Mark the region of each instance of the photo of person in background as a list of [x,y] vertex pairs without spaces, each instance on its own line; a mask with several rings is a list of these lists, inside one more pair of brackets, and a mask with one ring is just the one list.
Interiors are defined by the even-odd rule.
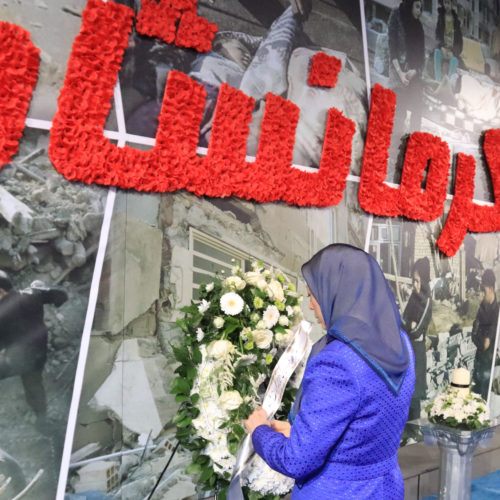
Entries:
[[491,269],[486,269],[482,275],[481,286],[483,297],[473,324],[472,335],[472,339],[477,348],[475,356],[473,374],[474,392],[479,393],[486,401],[488,394],[488,390],[493,358],[499,308],[495,292],[495,275]]
[[457,13],[452,4],[452,0],[439,0],[438,17],[435,34],[437,46],[434,52],[434,72],[435,78],[439,83],[443,78],[442,74],[443,67],[443,63],[448,62],[448,67],[447,77],[450,81],[450,84],[455,87],[458,76],[455,72],[459,65],[459,60],[463,47],[463,40],[460,22]]
[[0,380],[15,376],[21,376],[26,401],[36,416],[35,426],[40,432],[49,434],[54,430],[47,418],[47,402],[46,393],[43,381],[43,371],[47,358],[48,338],[49,332],[44,320],[44,304],[53,304],[57,307],[61,306],[68,298],[67,292],[58,287],[49,288],[39,280],[34,281],[27,289],[20,291],[13,288],[10,278],[5,272],[0,270],[0,323],[1,327],[0,346]]
[[421,400],[426,398],[427,389],[426,376],[427,372],[426,343],[426,336],[429,325],[432,318],[432,305],[431,292],[429,284],[430,280],[430,265],[428,257],[424,257],[416,261],[413,267],[412,275],[413,283],[413,289],[402,316],[402,328],[408,333],[415,355],[415,366],[416,378],[415,389],[409,412],[409,420],[420,418],[421,404]]
[[422,10],[422,2],[418,0],[403,0],[397,8],[391,11],[388,24],[388,33],[390,60],[389,71],[389,87],[395,91],[397,96],[397,104],[394,122],[394,130],[400,134],[404,134],[407,111],[411,113],[409,128],[409,132],[419,131],[421,122],[423,87],[422,75],[425,59],[425,45],[423,28],[419,18]]

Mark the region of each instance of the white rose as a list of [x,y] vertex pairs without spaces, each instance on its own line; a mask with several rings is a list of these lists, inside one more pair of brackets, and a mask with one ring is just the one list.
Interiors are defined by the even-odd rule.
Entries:
[[287,316],[281,315],[279,319],[279,324],[282,326],[288,326],[289,322],[289,320]]
[[265,329],[260,329],[252,331],[253,339],[258,348],[265,349],[269,348],[272,342],[273,338],[273,334],[271,330]]
[[283,288],[280,282],[276,280],[271,280],[270,284],[269,282],[268,292],[271,291],[272,297],[270,297],[279,302],[284,302],[285,298]]
[[236,409],[243,403],[243,399],[237,391],[224,391],[219,398],[219,403],[223,409],[227,411]]
[[213,321],[214,326],[218,329],[221,329],[224,325],[224,319],[221,317],[215,317]]
[[224,358],[226,357],[235,350],[234,346],[230,341],[226,340],[218,340],[210,343],[207,349],[207,353],[210,357],[218,359]]
[[246,284],[244,280],[237,276],[230,276],[224,280],[224,286],[229,287],[232,289],[242,290],[245,288]]
[[277,345],[281,347],[286,347],[292,340],[294,335],[292,330],[288,329],[286,329],[286,333],[284,334],[280,333],[276,333],[275,338]]
[[268,288],[267,281],[266,283],[265,279],[259,279],[256,284],[257,288],[258,288],[263,291],[264,290]]
[[207,311],[210,306],[210,302],[208,302],[204,298],[198,306],[198,311],[202,314],[203,314]]
[[246,272],[244,275],[246,282],[252,286],[256,286],[259,281],[263,279],[261,273],[259,272],[252,271],[250,272]]

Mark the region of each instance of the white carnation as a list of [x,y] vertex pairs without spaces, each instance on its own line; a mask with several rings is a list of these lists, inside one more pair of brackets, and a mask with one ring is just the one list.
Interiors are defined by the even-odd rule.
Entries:
[[273,338],[273,334],[271,330],[265,329],[261,329],[252,331],[253,339],[258,348],[265,349],[269,348],[272,342]]
[[264,312],[263,316],[263,320],[265,323],[266,328],[272,328],[278,321],[280,317],[280,314],[278,308],[274,305],[269,305]]
[[237,409],[243,402],[241,395],[236,391],[224,391],[219,398],[219,403],[224,410],[228,411]]
[[231,342],[227,340],[219,340],[211,342],[208,346],[207,351],[208,356],[213,358],[218,359],[226,358],[230,353],[234,352],[235,348]]
[[202,314],[203,314],[208,310],[210,306],[210,302],[208,302],[204,298],[198,306],[198,311]]
[[220,305],[222,310],[225,314],[233,316],[238,314],[243,310],[244,302],[241,296],[234,292],[230,292],[223,295],[220,300]]

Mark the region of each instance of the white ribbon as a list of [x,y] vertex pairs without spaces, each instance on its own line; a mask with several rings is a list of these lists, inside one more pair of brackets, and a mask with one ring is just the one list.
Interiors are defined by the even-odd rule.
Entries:
[[[263,401],[262,406],[266,412],[268,420],[271,420],[279,407],[287,384],[294,371],[310,350],[311,346],[311,342],[309,336],[312,326],[309,322],[303,320],[298,326],[293,340],[283,353],[277,363],[271,376]],[[250,433],[245,438],[239,449],[236,460],[227,494],[227,500],[244,500],[241,484],[241,477],[245,467],[249,464],[254,452]]]

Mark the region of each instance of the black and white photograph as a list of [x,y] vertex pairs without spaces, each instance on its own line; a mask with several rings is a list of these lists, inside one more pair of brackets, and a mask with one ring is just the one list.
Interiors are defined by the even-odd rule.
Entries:
[[[441,222],[427,223],[381,219],[375,218],[373,222],[369,251],[379,262],[392,289],[400,310],[403,328],[409,335],[415,356],[416,385],[408,420],[413,420],[426,416],[425,407],[449,385],[452,371],[457,368],[465,368],[472,374],[472,390],[486,400],[492,376],[497,327],[500,268],[500,240],[496,234],[468,234],[461,248],[454,257],[449,258],[440,253],[436,246],[436,241],[442,228]],[[406,437],[406,444],[411,444],[410,437]]]
[[2,402],[0,413],[0,489],[4,498],[13,498],[24,490],[23,499],[52,500],[55,495],[77,361],[107,192],[99,187],[74,184],[66,180],[55,171],[47,157],[48,135],[45,131],[26,129],[18,154],[0,172],[0,386]]
[[500,3],[496,0],[483,1],[455,0],[366,0],[365,4],[367,43],[370,65],[371,86],[377,83],[396,92],[397,101],[390,155],[388,181],[399,183],[407,138],[414,131],[427,132],[437,136],[449,143],[451,148],[473,146],[480,147],[482,133],[486,130],[500,126]]
[[[200,130],[200,147],[204,148],[208,146],[216,103],[221,83],[225,83],[254,98],[256,102],[249,134],[247,154],[252,158],[256,155],[267,93],[271,92],[296,104],[301,109],[295,140],[294,165],[319,167],[328,110],[334,106],[356,123],[351,170],[359,176],[368,109],[364,69],[364,59],[359,4],[355,2],[340,2],[313,0],[274,0],[266,2],[265,7],[258,2],[223,0],[215,0],[210,2],[200,2],[198,12],[219,26],[209,53],[201,53],[167,44],[161,40],[143,36],[133,30],[119,77],[122,92],[127,133],[150,138],[155,137],[167,75],[172,68],[182,71],[204,86],[207,93],[204,115]],[[324,52],[341,60],[342,68],[335,88],[310,87],[307,83],[313,54]],[[124,0],[123,3],[138,10],[140,2]]]

